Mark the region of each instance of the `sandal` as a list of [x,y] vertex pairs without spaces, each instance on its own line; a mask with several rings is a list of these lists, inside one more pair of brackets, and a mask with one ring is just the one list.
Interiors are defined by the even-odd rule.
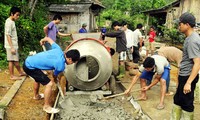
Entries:
[[37,96],[39,97],[33,97],[34,100],[39,100],[44,99],[44,94],[42,93]]
[[148,97],[144,98],[140,97],[133,100],[140,101],[145,101],[149,98]]
[[161,110],[165,108],[165,106],[163,105],[159,105],[155,108],[158,110]]
[[48,108],[50,109],[46,108],[48,109],[44,108],[43,109],[44,111],[50,114],[53,113],[54,113],[54,114],[59,112],[61,110],[54,108]]
[[21,77],[13,76],[9,78],[12,80],[21,80],[22,78]]
[[23,77],[21,76],[26,76],[27,74],[23,72],[18,76]]
[[169,92],[164,95],[169,96],[170,96],[174,94],[173,92]]

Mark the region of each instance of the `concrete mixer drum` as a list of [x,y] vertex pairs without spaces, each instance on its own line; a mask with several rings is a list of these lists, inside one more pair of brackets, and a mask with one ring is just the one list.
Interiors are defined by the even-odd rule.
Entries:
[[111,76],[112,72],[112,61],[111,56],[106,46],[100,42],[100,41],[87,38],[82,38],[84,39],[77,40],[72,43],[68,46],[67,50],[74,49],[78,49],[80,53],[81,57],[79,61],[77,63],[70,65],[67,66],[67,69],[65,69],[64,74],[69,84],[75,88],[82,90],[95,90],[100,88],[107,83]]

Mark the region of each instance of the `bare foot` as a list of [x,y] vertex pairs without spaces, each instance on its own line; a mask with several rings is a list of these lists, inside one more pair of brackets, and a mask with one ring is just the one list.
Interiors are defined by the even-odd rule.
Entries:
[[141,101],[146,101],[148,99],[147,96],[141,96],[137,98],[134,100]]

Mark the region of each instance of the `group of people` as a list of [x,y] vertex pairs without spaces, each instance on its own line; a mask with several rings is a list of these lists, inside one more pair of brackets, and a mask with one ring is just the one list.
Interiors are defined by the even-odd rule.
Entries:
[[[195,17],[190,13],[186,12],[180,16],[179,21],[179,29],[186,37],[183,48],[183,52],[174,47],[162,47],[156,51],[157,55],[153,55],[145,59],[142,65],[137,73],[134,77],[130,86],[125,92],[127,94],[130,92],[133,86],[136,82],[139,77],[142,90],[141,94],[139,99],[143,100],[147,99],[146,91],[158,82],[160,81],[161,88],[160,95],[160,101],[156,109],[164,109],[164,98],[168,85],[170,72],[170,66],[169,62],[176,62],[179,69],[178,78],[177,88],[176,92],[174,96],[174,103],[170,120],[180,120],[182,116],[186,120],[193,120],[193,115],[194,107],[193,103],[194,99],[194,91],[196,84],[198,81],[199,77],[198,73],[200,68],[200,39],[199,34],[195,32],[193,28],[195,25]],[[153,76],[155,75],[154,81],[147,86],[147,81],[151,81]]]
[[[104,40],[106,35],[106,37],[115,37],[116,39],[116,50],[119,54],[119,76],[118,74],[117,78],[123,78],[125,74],[125,60],[126,62],[128,57],[128,60],[138,65],[140,60],[140,50],[141,52],[143,45],[144,47],[144,38],[141,31],[143,29],[143,25],[141,24],[137,24],[136,29],[133,31],[128,28],[128,26],[127,22],[123,21],[121,24],[117,21],[114,21],[111,26],[114,30],[115,31],[109,32],[105,32],[101,34],[102,36],[102,40]],[[153,51],[154,49],[153,44],[155,37],[155,33],[153,25],[151,28],[150,35],[152,37],[149,37],[150,45],[149,49]]]
[[[159,82],[161,86],[160,95],[160,101],[157,107],[159,110],[165,108],[164,102],[164,98],[169,86],[170,74],[170,62],[176,62],[179,68],[178,81],[177,86],[177,90],[174,96],[174,104],[171,119],[174,120],[179,120],[182,115],[185,119],[192,120],[193,118],[194,104],[193,106],[194,96],[194,91],[196,84],[198,80],[198,74],[200,67],[200,39],[199,35],[195,32],[193,28],[195,25],[195,18],[191,13],[186,12],[180,16],[179,21],[179,30],[186,35],[186,37],[183,48],[183,52],[178,49],[174,47],[162,47],[155,52],[153,50],[155,34],[155,28],[153,27],[150,28],[149,39],[149,50],[151,50],[151,56],[149,56],[147,50],[147,55],[145,59],[139,69],[137,73],[133,78],[131,84],[125,92],[126,94],[130,93],[133,86],[137,81],[140,77],[141,91],[140,100],[146,100],[147,96],[146,91]],[[54,83],[58,81],[57,77],[59,73],[63,72],[65,68],[65,64],[69,65],[77,62],[80,58],[80,54],[78,50],[74,49],[70,50],[65,53],[62,50],[56,43],[56,35],[66,36],[70,36],[72,34],[65,34],[59,32],[55,25],[59,23],[63,18],[59,15],[55,15],[52,21],[47,25],[44,28],[45,37],[40,41],[40,45],[45,45],[47,51],[41,52],[37,54],[32,56],[28,56],[23,65],[24,73],[20,68],[19,62],[18,47],[18,41],[16,29],[15,22],[20,16],[20,9],[16,7],[12,7],[10,11],[10,15],[5,24],[5,46],[7,55],[7,59],[9,64],[10,78],[14,80],[19,79],[17,76],[14,76],[14,66],[16,67],[21,77],[26,74],[30,76],[35,80],[34,85],[34,99],[40,99],[44,97],[45,104],[44,102],[43,110],[49,113],[58,113],[59,109],[51,107],[50,102],[51,90]],[[137,64],[140,60],[140,56],[139,52],[144,44],[142,35],[141,30],[143,26],[142,24],[138,24],[136,30],[132,31],[128,28],[126,22],[121,23],[114,21],[111,27],[116,31],[112,32],[106,32],[101,35],[108,37],[116,37],[116,50],[119,54],[119,73],[118,77],[120,78],[125,75],[125,68],[124,63],[128,56],[129,60]],[[54,70],[53,76],[53,80],[50,80],[47,75],[44,74],[42,70]],[[40,94],[39,91],[40,84],[45,85],[44,95]],[[85,31],[84,27],[87,25],[82,25],[83,29],[79,31]]]
[[[154,52],[155,30],[154,26],[150,27],[149,40],[149,45],[148,45],[146,57],[135,76],[134,76],[130,85],[124,94],[129,94],[132,88],[139,78],[141,86],[141,93],[138,99],[143,100],[147,100],[147,96],[146,91],[152,87],[159,82],[161,87],[160,94],[160,101],[156,108],[161,111],[165,107],[164,100],[165,95],[169,93],[170,69],[170,62],[175,62],[178,67],[178,75],[177,90],[174,96],[174,103],[172,112],[171,116],[171,120],[180,120],[181,116],[185,119],[189,120],[193,120],[193,115],[194,107],[193,103],[194,99],[194,90],[198,81],[199,77],[198,73],[200,69],[200,36],[194,31],[194,27],[196,22],[196,18],[190,13],[186,12],[180,16],[179,21],[179,29],[186,37],[183,47],[183,52],[175,47],[168,47],[164,46]],[[142,29],[142,24],[137,24],[137,29],[133,32],[127,28],[127,24],[128,23],[124,22],[120,25],[118,21],[113,22],[111,27],[116,31],[104,33],[105,36],[110,37],[116,37],[116,50],[119,54],[119,78],[124,76],[125,70],[124,65],[124,61],[125,63],[127,57],[135,63],[138,63],[140,57],[139,52],[143,45],[143,38],[140,30]],[[151,51],[149,56],[149,50]],[[154,75],[154,81],[152,79]]]

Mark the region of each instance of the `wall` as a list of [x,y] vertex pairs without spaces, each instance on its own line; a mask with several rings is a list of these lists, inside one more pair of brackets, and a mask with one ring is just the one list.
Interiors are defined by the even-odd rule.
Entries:
[[180,11],[179,15],[180,15],[185,12],[189,12],[193,13],[193,14],[196,18],[196,22],[200,22],[200,11],[199,13],[200,9],[199,4],[200,6],[200,0],[181,0],[180,5]]
[[[92,19],[95,19],[93,13],[90,13],[88,8],[88,10],[82,13],[61,13],[63,14],[58,13],[62,16],[63,19],[59,25],[57,25],[58,29],[62,30],[64,33],[78,33],[79,29],[81,28],[83,23],[86,23],[87,25],[86,30],[87,28],[88,32],[92,30],[93,28],[94,30],[94,25],[97,23]],[[57,13],[51,13],[50,18],[54,18],[52,17]]]
[[179,7],[174,7],[172,8],[167,10],[166,23],[167,28],[172,28],[174,25],[175,20],[179,17]]

